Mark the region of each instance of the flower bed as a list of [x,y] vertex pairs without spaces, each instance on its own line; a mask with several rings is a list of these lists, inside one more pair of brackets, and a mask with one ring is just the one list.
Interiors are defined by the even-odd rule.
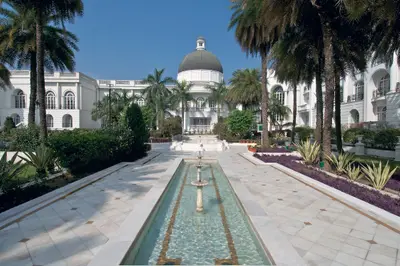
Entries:
[[150,140],[150,143],[167,143],[171,142],[171,138],[154,138],[152,137],[148,140]]
[[259,147],[258,149],[257,147],[257,152],[264,153],[291,153],[292,151],[291,149],[287,149],[282,147],[270,148],[263,148]]
[[325,173],[312,168],[298,162],[299,158],[292,156],[272,156],[255,154],[254,156],[264,162],[273,163],[278,163],[300,173],[348,194],[385,210],[396,215],[400,216],[400,200],[396,198],[384,194],[376,190],[367,188],[345,179],[335,178]]

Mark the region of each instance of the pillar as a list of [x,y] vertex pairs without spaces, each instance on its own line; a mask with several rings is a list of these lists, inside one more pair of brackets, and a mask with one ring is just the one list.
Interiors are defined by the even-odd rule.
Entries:
[[358,141],[355,145],[355,154],[358,155],[365,155],[365,145],[366,144],[362,143],[362,136],[360,136],[358,137]]

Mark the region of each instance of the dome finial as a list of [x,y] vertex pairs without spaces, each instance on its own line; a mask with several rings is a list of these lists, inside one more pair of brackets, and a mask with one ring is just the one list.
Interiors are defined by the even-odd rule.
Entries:
[[203,37],[199,36],[197,39],[197,44],[196,49],[199,50],[205,50],[205,39]]

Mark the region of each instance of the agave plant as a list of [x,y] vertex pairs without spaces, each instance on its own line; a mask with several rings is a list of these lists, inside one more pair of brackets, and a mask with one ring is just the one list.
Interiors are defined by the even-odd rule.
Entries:
[[295,144],[297,148],[297,150],[300,154],[306,164],[313,164],[318,162],[320,151],[320,145],[317,143],[311,143],[308,139],[300,144]]
[[342,174],[345,173],[349,165],[353,162],[354,158],[354,155],[350,153],[341,153],[337,156],[333,154],[330,156],[326,156],[329,162],[335,167],[336,171],[338,174]]
[[0,160],[0,187],[1,191],[6,192],[10,190],[16,186],[18,186],[18,176],[20,172],[24,169],[25,165],[23,165],[21,161],[17,162],[16,161],[16,160],[18,153],[17,153],[12,157],[10,161],[7,161],[7,152],[4,152]]
[[366,177],[370,182],[373,187],[380,190],[384,188],[386,184],[395,172],[397,169],[397,167],[390,171],[390,167],[388,161],[384,167],[382,166],[382,162],[379,162],[379,165],[372,162],[372,167],[369,165],[363,166],[362,169],[365,174]]
[[48,168],[51,163],[54,163],[54,154],[53,150],[47,147],[43,144],[41,144],[36,148],[35,152],[24,152],[25,157],[20,157],[22,160],[26,162],[26,164],[33,166],[36,170],[36,178],[40,181],[44,179],[46,177]]
[[351,181],[356,181],[363,177],[363,173],[360,167],[355,167],[350,164],[346,167],[346,173],[348,177]]

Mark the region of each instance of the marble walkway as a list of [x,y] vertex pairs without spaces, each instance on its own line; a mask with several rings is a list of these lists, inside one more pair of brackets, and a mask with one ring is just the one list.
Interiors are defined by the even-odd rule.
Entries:
[[0,266],[42,266],[46,265],[59,266],[76,266],[87,265],[94,256],[109,239],[116,234],[121,224],[139,201],[144,196],[177,156],[171,153],[164,153],[141,167],[128,166],[89,186],[23,219],[19,222],[15,223],[0,231]]
[[287,238],[303,259],[310,265],[337,265],[362,266],[385,265],[400,266],[400,235],[352,209],[306,185],[270,166],[256,166],[237,154],[242,150],[237,149],[233,152],[221,154],[221,161],[231,166],[225,172],[229,177],[239,178],[271,218],[270,219]]
[[[218,154],[220,160],[229,165],[229,169],[224,170],[228,176],[239,178],[260,204],[270,217],[270,222],[275,224],[309,265],[387,265],[400,266],[400,235],[390,230],[370,219],[269,166],[257,167],[238,155],[244,148],[232,147],[229,151]],[[164,172],[175,158],[185,156],[185,154],[168,152],[166,146],[160,148],[163,154],[141,167],[128,166],[93,184],[19,221],[0,231],[0,266],[66,265],[76,266],[87,265],[94,256],[110,238],[117,233],[120,225]]]

